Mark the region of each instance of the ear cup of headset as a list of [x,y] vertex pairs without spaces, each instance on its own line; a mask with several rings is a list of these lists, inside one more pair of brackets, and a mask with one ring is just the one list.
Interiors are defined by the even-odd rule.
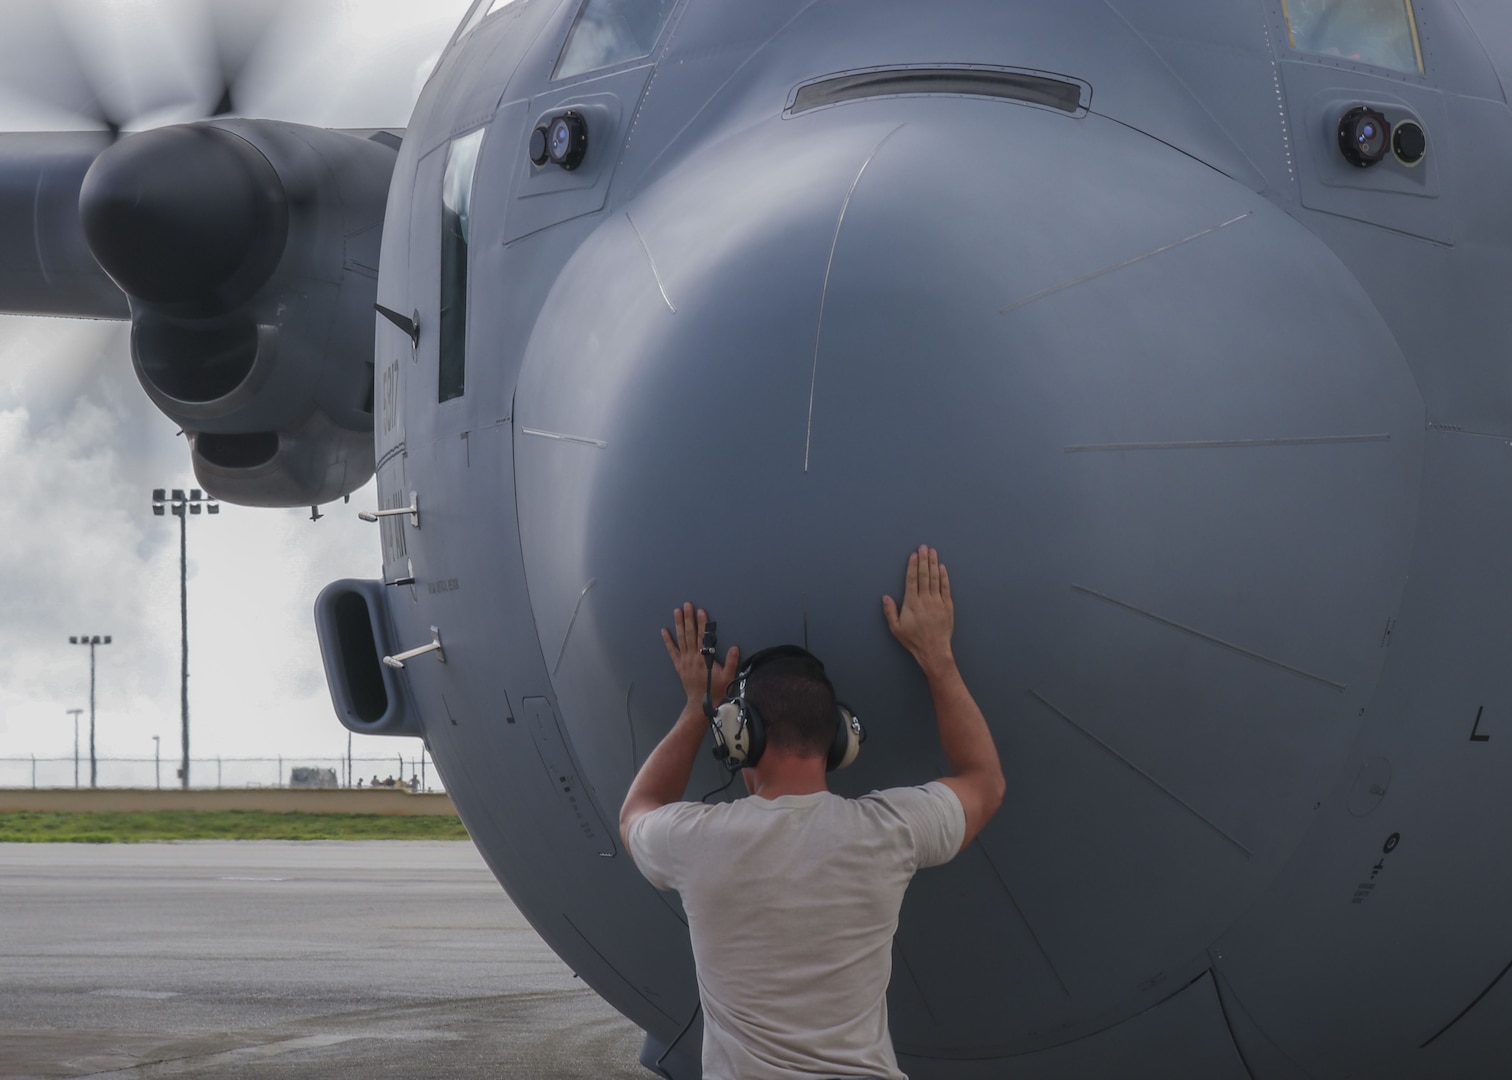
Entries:
[[733,701],[727,701],[718,708],[711,723],[714,735],[713,753],[718,760],[734,771],[745,764],[749,744],[741,727],[739,704]]
[[748,767],[753,767],[759,763],[767,742],[764,722],[754,704],[742,696],[741,701],[741,731],[746,743],[744,764]]
[[864,727],[849,707],[843,703],[839,703],[836,736],[826,758],[826,771],[831,772],[848,766],[854,762],[866,737]]
[[726,702],[717,709],[711,724],[714,734],[714,756],[733,771],[756,765],[765,749],[765,729],[758,713],[750,703],[738,698]]

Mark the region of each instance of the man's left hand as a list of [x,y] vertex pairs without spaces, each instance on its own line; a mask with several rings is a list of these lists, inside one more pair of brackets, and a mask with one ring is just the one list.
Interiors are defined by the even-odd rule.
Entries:
[[724,663],[714,663],[711,685],[708,664],[701,652],[703,634],[708,621],[707,613],[687,602],[674,612],[674,631],[662,630],[663,641],[674,664],[690,704],[701,704],[707,687],[713,706],[717,708],[724,700],[726,688],[739,672],[739,648],[729,648]]

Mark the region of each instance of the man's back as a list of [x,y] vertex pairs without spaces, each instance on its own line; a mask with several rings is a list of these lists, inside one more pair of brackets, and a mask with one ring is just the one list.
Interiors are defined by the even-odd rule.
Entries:
[[[827,772],[855,759],[854,729],[817,657],[795,644],[760,650],[743,665],[736,647],[718,664],[708,613],[686,602],[673,612],[674,629],[660,632],[687,699],[675,723],[641,765],[620,809],[620,837],[648,881],[683,894],[705,1016],[703,1070],[706,1080],[796,1080],[800,1078],[902,1077],[890,1042],[885,995],[891,971],[891,943],[904,890],[916,870],[947,861],[975,837],[1000,806],[1006,786],[987,721],[964,683],[950,647],[955,615],[948,575],[933,548],[922,546],[908,558],[902,605],[884,595],[883,612],[893,636],[914,656],[928,685],[948,774],[919,788],[895,788],[852,801],[829,794]],[[722,761],[743,771],[751,798],[717,806],[683,802],[697,754],[712,721]],[[720,708],[729,691],[734,717]]]
[[916,870],[948,861],[959,849],[966,823],[960,802],[947,786],[934,782],[923,787],[891,789],[853,801],[825,792],[765,799],[754,797],[712,806],[692,803],[669,804],[638,820],[630,836],[634,859],[653,885],[679,890],[687,913],[705,1015],[704,1074],[708,1080],[724,1077],[759,1080],[805,1076],[900,1077],[887,1028],[886,991],[891,971],[891,944],[904,891]]

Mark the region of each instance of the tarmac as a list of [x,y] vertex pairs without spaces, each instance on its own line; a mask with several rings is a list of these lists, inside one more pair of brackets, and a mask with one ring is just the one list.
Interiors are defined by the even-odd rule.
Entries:
[[511,1080],[644,1080],[651,1075],[636,1064],[643,1035],[575,978],[525,922],[469,843],[429,841],[334,842],[194,841],[146,844],[0,844],[0,1078],[218,1078],[300,1080],[385,1077]]

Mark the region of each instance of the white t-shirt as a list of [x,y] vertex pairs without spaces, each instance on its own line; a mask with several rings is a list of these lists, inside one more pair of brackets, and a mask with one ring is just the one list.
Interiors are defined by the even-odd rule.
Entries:
[[796,1078],[867,1077],[907,1080],[898,1067],[888,1028],[886,990],[891,976],[892,944],[904,891],[917,869],[947,862],[959,850],[965,831],[965,812],[953,790],[934,781],[921,787],[891,789],[850,800],[826,791],[767,800],[754,796],[723,804],[672,803],[642,815],[629,830],[630,850],[638,869],[658,888],[678,890],[687,913],[704,1017],[703,1074],[706,1080],[792,1080]]

